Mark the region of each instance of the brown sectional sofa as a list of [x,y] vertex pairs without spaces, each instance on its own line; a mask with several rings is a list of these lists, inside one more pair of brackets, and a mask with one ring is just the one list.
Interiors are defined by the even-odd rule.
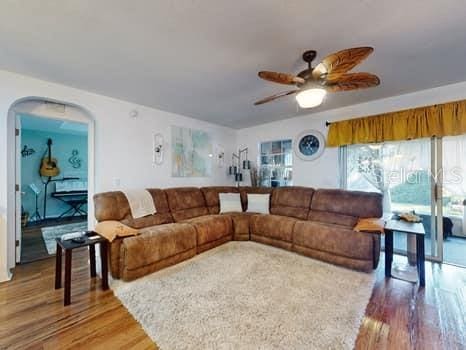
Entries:
[[[216,186],[199,188],[189,187],[164,189],[148,189],[154,200],[157,213],[140,219],[132,218],[127,200],[121,191],[101,193],[94,196],[95,212],[97,221],[116,220],[139,230],[139,235],[116,239],[112,242],[109,257],[112,277],[131,280],[180,262],[231,240],[251,240],[285,249],[318,259],[359,270],[369,271],[377,267],[380,253],[380,235],[366,232],[357,232],[353,230],[359,218],[382,217],[382,195],[373,193],[301,187],[265,188]],[[240,193],[243,210],[247,210],[247,193],[261,193],[270,194],[270,214],[260,214],[245,212],[220,214],[219,193]]]
[[232,221],[230,217],[222,215],[210,213],[205,198],[203,191],[201,189],[192,187],[187,187],[183,188],[173,188],[165,190],[172,215],[175,222],[189,223],[195,227],[197,235],[197,253],[213,248],[230,240],[232,235]]

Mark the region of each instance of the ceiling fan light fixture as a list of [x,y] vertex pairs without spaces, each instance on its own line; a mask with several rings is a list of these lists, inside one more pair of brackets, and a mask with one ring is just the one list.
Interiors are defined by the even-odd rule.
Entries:
[[321,88],[312,88],[310,89],[304,90],[300,92],[296,95],[296,99],[298,103],[301,108],[311,108],[319,106],[323,101],[325,97],[326,93],[326,90]]

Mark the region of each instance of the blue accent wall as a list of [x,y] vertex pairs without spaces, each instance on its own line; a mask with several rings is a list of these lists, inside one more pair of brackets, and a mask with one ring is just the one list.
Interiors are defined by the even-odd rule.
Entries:
[[[22,204],[25,211],[29,212],[29,217],[31,217],[35,211],[35,196],[29,185],[33,182],[41,192],[39,195],[39,213],[43,217],[44,187],[42,181],[47,179],[40,177],[39,171],[42,159],[45,155],[47,150],[47,139],[52,138],[52,157],[57,159],[60,173],[55,179],[59,179],[65,177],[78,177],[82,180],[87,181],[88,167],[88,140],[87,135],[73,135],[62,133],[22,129],[21,132],[21,150],[26,146],[35,150],[31,156],[21,157],[21,189],[24,194],[22,196]],[[50,196],[50,194],[55,191],[55,183],[51,182],[48,186],[47,205],[47,218],[56,217],[69,208],[66,204]],[[69,161],[73,150],[78,150],[78,157],[81,161],[81,168],[74,168]]]

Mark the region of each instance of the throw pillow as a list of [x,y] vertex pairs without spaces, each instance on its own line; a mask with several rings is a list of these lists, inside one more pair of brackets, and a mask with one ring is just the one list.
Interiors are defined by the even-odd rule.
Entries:
[[117,237],[133,236],[138,234],[138,230],[128,226],[118,221],[109,220],[107,221],[103,221],[96,224],[94,231],[95,231],[106,238],[111,242]]
[[235,212],[242,212],[241,200],[240,195],[239,193],[219,193],[220,209],[220,213]]
[[372,233],[373,232],[380,233],[384,234],[384,229],[385,223],[383,219],[377,218],[359,218],[357,225],[353,228],[354,231],[363,232],[368,232]]
[[252,212],[256,213],[269,214],[270,200],[270,194],[249,194],[248,192],[247,196],[248,202],[247,208],[247,212]]

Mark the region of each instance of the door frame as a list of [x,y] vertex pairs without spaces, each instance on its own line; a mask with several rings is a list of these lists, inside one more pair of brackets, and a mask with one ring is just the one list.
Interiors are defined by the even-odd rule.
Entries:
[[[92,198],[95,191],[95,119],[92,113],[82,106],[68,102],[45,97],[30,96],[16,100],[10,107],[8,111],[7,124],[7,183],[8,189],[7,194],[7,235],[6,239],[7,247],[7,266],[10,270],[15,268],[17,262],[20,258],[17,254],[19,250],[16,247],[16,238],[17,234],[21,235],[20,217],[17,210],[16,201],[17,192],[16,189],[16,184],[20,184],[20,178],[16,168],[21,160],[16,158],[19,153],[16,144],[16,115],[19,113],[25,113],[39,117],[73,121],[87,124],[88,128],[88,226],[93,228],[94,220],[94,209],[92,203]],[[80,112],[75,115],[67,115],[44,110],[47,103],[61,104]],[[16,233],[19,228],[20,232]]]
[[22,139],[21,130],[22,128],[20,116],[15,113],[15,177],[18,179],[15,183],[15,187],[18,186],[15,190],[15,262],[19,263],[20,261],[22,245],[22,233],[21,229],[22,209],[22,199],[21,164],[22,161],[21,156],[21,137]]
[[[442,201],[443,175],[443,165],[442,138],[432,137],[431,142],[431,211],[431,228],[435,226],[435,232],[431,232],[431,252],[428,256],[428,259],[436,262],[443,263],[443,205]],[[434,243],[434,234],[435,236],[435,246]]]

